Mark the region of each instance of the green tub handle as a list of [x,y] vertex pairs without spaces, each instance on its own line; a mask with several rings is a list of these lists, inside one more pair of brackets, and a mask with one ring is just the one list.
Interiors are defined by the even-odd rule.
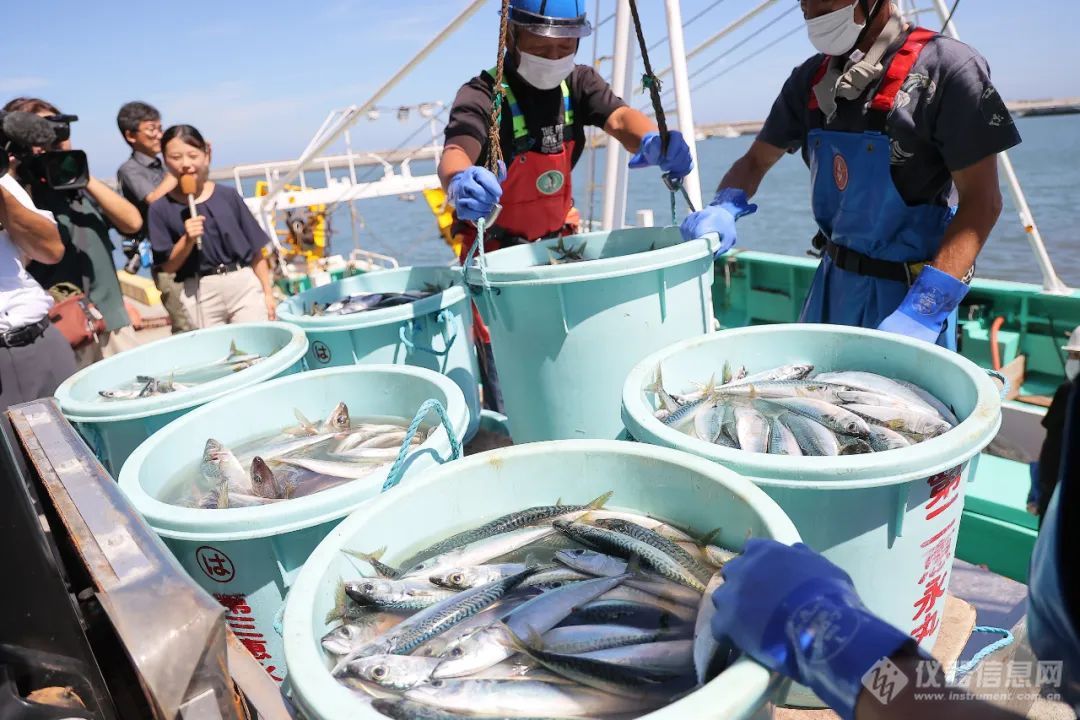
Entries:
[[457,316],[448,308],[441,311],[436,317],[436,321],[443,326],[441,331],[444,341],[444,349],[440,351],[433,348],[416,344],[414,338],[417,332],[415,320],[411,319],[399,328],[399,337],[401,341],[409,350],[427,353],[439,357],[444,357],[449,353],[457,337],[456,321]]
[[387,478],[382,487],[383,492],[394,487],[400,482],[405,461],[409,455],[409,450],[412,440],[419,428],[421,422],[431,410],[435,410],[447,434],[451,448],[450,458],[444,459],[438,457],[440,464],[460,458],[462,454],[462,448],[455,431],[442,404],[437,399],[428,399],[421,405],[409,426],[395,462],[388,473]]

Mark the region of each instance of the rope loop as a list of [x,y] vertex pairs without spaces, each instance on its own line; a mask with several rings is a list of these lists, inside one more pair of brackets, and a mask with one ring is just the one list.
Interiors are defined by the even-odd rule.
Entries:
[[400,481],[405,461],[409,455],[409,451],[412,441],[419,429],[421,423],[431,410],[435,410],[447,434],[451,450],[450,459],[438,458],[440,464],[460,458],[462,454],[462,448],[455,431],[442,404],[437,399],[428,399],[420,406],[408,428],[396,460],[388,473],[387,478],[382,487],[383,492],[396,486]]

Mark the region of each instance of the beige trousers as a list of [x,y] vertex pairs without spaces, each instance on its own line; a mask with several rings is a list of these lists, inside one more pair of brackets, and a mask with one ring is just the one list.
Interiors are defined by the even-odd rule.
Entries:
[[219,275],[208,275],[201,278],[189,278],[184,280],[181,301],[188,315],[197,329],[227,324],[264,321],[268,320],[265,296],[260,282],[251,267]]
[[135,347],[139,344],[134,328],[129,325],[113,331],[108,331],[98,335],[97,342],[93,342],[75,350],[76,362],[77,369],[81,369],[98,361]]

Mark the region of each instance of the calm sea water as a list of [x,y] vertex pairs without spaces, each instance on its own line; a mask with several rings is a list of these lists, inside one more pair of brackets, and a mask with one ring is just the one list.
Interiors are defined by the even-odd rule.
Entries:
[[[1010,154],[1059,276],[1070,286],[1080,286],[1080,115],[1018,119],[1023,143]],[[760,211],[739,221],[740,247],[803,256],[816,229],[809,208],[809,173],[798,156],[787,156],[771,170],[755,198]],[[361,247],[394,256],[403,264],[447,264],[454,258],[435,230],[433,218],[421,196],[414,203],[387,197],[362,201],[356,205],[362,217]],[[1041,283],[1041,277],[1007,190],[1003,185],[1005,209],[978,263],[979,277]],[[730,165],[745,151],[753,138],[749,136],[731,139],[715,138],[698,144],[704,192],[708,197]],[[632,220],[637,209],[653,209],[657,225],[670,219],[669,196],[654,169],[632,172],[628,196],[628,214]],[[347,255],[352,246],[349,211],[342,207],[331,218],[335,235],[331,250]],[[584,214],[588,206],[587,187],[589,156],[586,152],[574,174],[577,204]],[[432,162],[414,164],[414,174],[432,173]],[[597,176],[603,180],[604,151],[597,153]],[[602,191],[594,192],[594,213],[601,214]],[[382,171],[371,168],[362,172],[373,179]],[[311,182],[320,183],[313,172]],[[686,212],[680,201],[680,216]]]

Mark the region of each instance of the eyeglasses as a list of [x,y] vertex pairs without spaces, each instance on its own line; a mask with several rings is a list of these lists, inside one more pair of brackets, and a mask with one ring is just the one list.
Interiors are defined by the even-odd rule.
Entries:
[[140,132],[145,135],[150,137],[159,136],[163,134],[163,130],[161,125],[157,125],[139,129]]

